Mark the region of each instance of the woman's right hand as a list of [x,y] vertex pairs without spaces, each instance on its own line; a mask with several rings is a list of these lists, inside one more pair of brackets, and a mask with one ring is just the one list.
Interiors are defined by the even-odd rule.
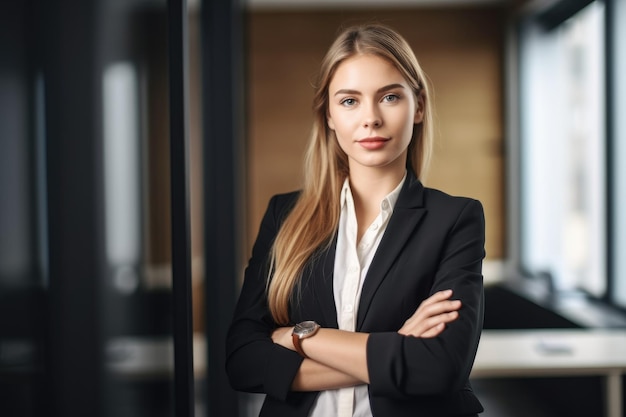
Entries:
[[452,290],[444,290],[434,294],[422,302],[415,312],[404,324],[398,331],[401,335],[428,338],[437,337],[445,328],[446,324],[457,319],[459,314],[458,311],[461,307],[461,300],[449,300],[452,295]]

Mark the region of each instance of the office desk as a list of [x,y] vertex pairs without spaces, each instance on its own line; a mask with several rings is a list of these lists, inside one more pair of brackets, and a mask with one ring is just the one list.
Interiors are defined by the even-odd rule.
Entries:
[[571,376],[604,376],[606,384],[607,417],[623,417],[622,375],[626,373],[626,330],[548,329],[550,330],[485,330],[482,335],[471,377],[476,378],[501,377],[548,377]]

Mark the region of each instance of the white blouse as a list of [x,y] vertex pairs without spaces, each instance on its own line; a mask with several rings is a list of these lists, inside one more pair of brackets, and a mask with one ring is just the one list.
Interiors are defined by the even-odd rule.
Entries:
[[[334,297],[339,329],[349,331],[355,331],[355,327],[362,286],[368,270],[388,223],[406,176],[406,174],[396,188],[380,202],[380,213],[366,231],[358,243],[357,234],[358,228],[353,198],[348,179],[344,182],[341,194],[341,211],[338,230],[334,269]],[[330,416],[345,417],[372,417],[368,394],[367,384],[358,386],[339,389],[322,391],[318,397],[310,413],[310,417],[326,417]]]

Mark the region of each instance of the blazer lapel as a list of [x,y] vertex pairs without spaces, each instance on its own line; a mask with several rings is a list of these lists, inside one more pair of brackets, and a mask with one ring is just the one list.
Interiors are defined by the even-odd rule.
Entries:
[[334,268],[337,239],[336,234],[331,244],[328,249],[321,254],[319,260],[322,274],[321,278],[315,285],[316,294],[315,298],[324,317],[326,325],[333,328],[338,328],[338,323],[334,298],[333,280],[334,274]]
[[409,170],[408,176],[402,189],[392,215],[364,281],[358,311],[356,328],[357,332],[362,326],[375,293],[392,265],[426,212],[423,202],[423,186]]

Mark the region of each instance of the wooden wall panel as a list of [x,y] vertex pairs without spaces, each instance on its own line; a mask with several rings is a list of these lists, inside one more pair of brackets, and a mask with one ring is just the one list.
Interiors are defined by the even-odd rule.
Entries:
[[452,194],[468,196],[481,200],[485,208],[487,223],[487,251],[489,260],[504,258],[504,170],[503,79],[504,9],[494,6],[462,9],[451,8],[358,12],[250,12],[248,16],[248,203],[248,232],[250,248],[256,235],[261,218],[271,195],[300,188],[302,155],[310,130],[312,89],[311,84],[322,57],[340,27],[365,21],[383,22],[397,28],[409,42],[433,84],[437,130],[435,156],[426,184]]

